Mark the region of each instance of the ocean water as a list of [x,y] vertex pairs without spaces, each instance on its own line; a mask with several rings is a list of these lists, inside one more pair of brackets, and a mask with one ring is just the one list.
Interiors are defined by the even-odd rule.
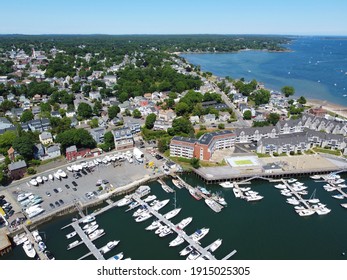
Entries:
[[223,77],[228,76],[237,79],[243,77],[247,80],[255,79],[265,84],[268,89],[279,90],[286,85],[294,86],[297,96],[303,95],[309,98],[319,99],[330,102],[347,106],[347,38],[331,38],[327,39],[322,37],[302,37],[298,38],[294,38],[290,44],[284,46],[292,51],[279,53],[260,51],[246,51],[235,53],[211,54],[182,54],[181,56],[194,65],[200,65],[203,71],[210,71],[215,75]]
[[[282,196],[279,190],[273,187],[275,183],[270,183],[266,181],[254,181],[251,185],[247,185],[265,197],[262,201],[250,203],[240,199],[236,199],[231,189],[224,189],[216,185],[207,185],[208,190],[222,192],[228,204],[220,213],[215,213],[207,206],[203,200],[198,201],[193,198],[186,189],[176,189],[176,206],[182,208],[181,212],[171,220],[176,224],[184,218],[192,216],[194,221],[184,230],[189,234],[202,227],[206,227],[211,230],[201,241],[202,246],[207,246],[220,237],[223,241],[221,247],[214,254],[219,260],[236,248],[238,252],[231,259],[252,260],[295,260],[308,259],[321,260],[330,259],[337,260],[346,258],[342,253],[347,251],[347,246],[345,240],[347,233],[346,215],[347,209],[341,208],[340,203],[346,203],[346,200],[337,200],[331,197],[332,193],[326,192],[322,187],[324,183],[315,182],[308,178],[300,178],[301,182],[308,186],[308,199],[315,189],[317,197],[332,210],[329,214],[322,216],[315,215],[307,217],[301,217],[295,213],[293,206],[286,203],[286,197]],[[177,247],[169,248],[169,242],[175,238],[175,234],[162,238],[144,229],[154,220],[152,219],[137,224],[132,216],[133,211],[125,212],[126,207],[112,209],[100,215],[96,219],[101,228],[105,230],[106,234],[94,242],[99,249],[111,240],[120,240],[119,245],[104,256],[106,259],[120,252],[124,253],[125,258],[130,258],[138,260],[156,260],[183,259],[178,253],[188,244],[183,244]],[[77,237],[67,240],[65,235],[72,231],[72,227],[62,230],[63,226],[71,222],[73,215],[69,215],[43,225],[38,228],[46,243],[49,250],[55,255],[58,260],[75,260],[88,253],[87,246],[81,245],[69,251],[66,250],[68,244],[74,241]],[[170,203],[159,211],[163,214],[173,209],[174,195],[165,193],[157,181],[149,184],[152,192],[160,199],[170,198]],[[11,253],[0,258],[1,259],[28,259],[19,245]],[[193,175],[183,175],[184,179],[193,186],[199,185],[204,186],[203,182]],[[167,184],[173,187],[171,180],[166,180]]]

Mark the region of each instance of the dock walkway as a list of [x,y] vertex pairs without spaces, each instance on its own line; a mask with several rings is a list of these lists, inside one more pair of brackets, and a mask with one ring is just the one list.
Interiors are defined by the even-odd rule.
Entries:
[[314,209],[308,204],[306,200],[302,198],[300,194],[297,193],[285,179],[281,179],[281,180],[295,197],[296,197],[299,202],[303,204],[306,208],[310,210],[315,211],[315,209]]

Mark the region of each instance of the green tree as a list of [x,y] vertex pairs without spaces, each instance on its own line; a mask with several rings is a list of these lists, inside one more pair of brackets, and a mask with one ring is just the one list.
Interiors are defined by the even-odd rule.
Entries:
[[146,117],[145,125],[147,129],[152,129],[154,126],[154,124],[156,120],[156,114],[152,113],[150,114]]
[[85,119],[87,119],[91,117],[93,113],[92,107],[88,104],[83,102],[81,103],[80,103],[77,110],[77,114],[81,117]]
[[40,106],[41,112],[51,112],[51,105],[48,103],[40,103]]
[[290,97],[288,96],[294,95],[295,91],[294,87],[290,86],[284,86],[281,90],[281,91],[286,97]]
[[189,112],[189,106],[184,102],[178,102],[180,103],[176,104],[175,111],[178,117],[179,116],[183,116],[185,114]]
[[15,107],[15,103],[11,101],[6,99],[6,100],[3,101],[0,105],[0,109],[2,112],[6,112],[6,111],[10,110]]
[[159,140],[158,138],[157,144],[158,150],[160,153],[164,153],[165,151],[169,149],[169,144],[170,140],[167,138],[160,138]]
[[56,142],[61,143],[61,148],[64,153],[66,149],[66,148],[70,146],[75,145],[79,148],[94,148],[96,147],[96,143],[95,141],[87,130],[83,129],[69,129],[58,134],[56,138]]
[[99,116],[101,115],[102,104],[100,100],[95,100],[93,108],[93,114]]
[[280,119],[280,115],[276,113],[270,113],[267,117],[267,121],[271,124],[275,126]]
[[137,109],[133,110],[132,116],[135,118],[141,118],[142,116],[141,112]]
[[35,144],[34,139],[29,133],[22,133],[21,137],[17,137],[13,142],[13,147],[20,155],[24,157],[25,160],[29,160],[33,158],[34,154],[34,148]]
[[243,114],[243,118],[246,120],[250,120],[252,118],[252,114],[250,110],[246,110]]
[[93,118],[89,123],[89,124],[91,128],[95,128],[99,127],[98,119],[97,118]]
[[223,123],[219,123],[221,124],[218,124],[218,129],[225,129],[225,125]]
[[305,97],[303,96],[302,96],[298,98],[297,102],[303,105],[306,104],[307,101]]
[[267,104],[269,102],[271,95],[269,91],[264,89],[261,89],[252,94],[252,96],[251,96],[255,103],[255,105],[259,106],[259,105],[263,104]]
[[115,116],[116,118],[119,112],[120,112],[120,108],[117,106],[112,105],[112,107],[111,105],[108,109],[108,115],[110,120],[111,118],[111,120],[115,118]]
[[189,119],[183,117],[179,117],[174,119],[172,124],[172,128],[169,129],[168,132],[171,136],[178,135],[193,136],[194,134],[194,128]]
[[16,132],[14,131],[5,131],[4,133],[0,135],[0,149],[3,154],[5,154],[7,151],[12,145],[17,136]]
[[190,162],[191,166],[196,169],[198,169],[200,166],[200,162],[199,158],[195,158],[195,157],[191,159]]

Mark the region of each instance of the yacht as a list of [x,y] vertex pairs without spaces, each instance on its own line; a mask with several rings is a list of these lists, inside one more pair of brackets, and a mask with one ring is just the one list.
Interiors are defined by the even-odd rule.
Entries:
[[157,197],[154,195],[149,195],[148,197],[143,200],[144,202],[148,203],[156,199]]
[[22,193],[17,196],[17,201],[20,202],[26,199],[33,194],[31,193]]
[[72,232],[66,235],[66,238],[69,239],[77,235],[77,232],[75,231]]
[[81,222],[87,224],[85,223],[89,223],[95,220],[95,216],[91,216],[89,215],[85,217],[84,218]]
[[46,210],[40,207],[42,206],[36,205],[34,206],[32,206],[25,210],[25,211],[28,215],[29,218],[33,218],[37,216],[45,211]]
[[28,240],[27,236],[25,232],[23,232],[23,233],[15,235],[13,238],[13,241],[17,246],[22,244],[26,241]]
[[76,240],[74,241],[67,246],[67,250],[69,250],[75,247],[79,244],[80,241],[78,240]]
[[243,195],[241,190],[237,188],[233,188],[233,192],[236,198],[239,198]]
[[36,179],[37,183],[39,184],[43,183],[43,180],[41,176],[37,176]]
[[289,178],[287,182],[291,184],[296,182],[298,180],[294,178],[290,178],[290,180]]
[[152,214],[148,213],[150,212],[146,212],[142,214],[135,219],[136,222],[141,222],[146,220],[152,217]]
[[38,186],[38,183],[36,179],[31,179],[29,182],[30,184],[34,186]]
[[298,205],[301,203],[295,198],[292,197],[287,199],[287,203],[291,204],[292,205]]
[[234,186],[232,182],[228,181],[218,184],[224,188],[233,188]]
[[336,188],[328,184],[324,185],[323,187],[326,191],[331,192],[335,190],[336,190]]
[[153,223],[144,229],[148,230],[153,230],[158,228],[162,225],[160,221],[158,220],[156,220],[152,222]]
[[155,234],[159,235],[160,233],[169,228],[167,225],[161,225],[155,230]]
[[188,246],[184,248],[184,249],[179,252],[180,256],[185,256],[191,253],[194,249],[194,247],[190,245],[188,245]]
[[206,200],[205,198],[205,203],[214,211],[218,213],[219,212],[221,211],[221,206],[215,201],[211,199],[207,198]]
[[82,229],[85,230],[89,229],[88,228],[93,226],[96,225],[96,221],[93,221],[89,223],[85,225],[84,225]]
[[188,256],[186,259],[189,260],[195,260],[201,255],[198,251],[194,249]]
[[148,209],[146,205],[141,205],[133,214],[132,216],[134,217],[138,217],[139,216],[146,211],[148,211]]
[[202,198],[200,194],[194,189],[193,188],[189,188],[189,192],[196,200],[200,200]]
[[287,189],[287,186],[285,184],[278,184],[273,186],[278,189],[284,189],[282,190]]
[[135,195],[136,193],[140,198],[144,196],[149,194],[151,190],[149,186],[147,185],[142,185],[135,191]]
[[179,235],[177,235],[177,237],[169,243],[169,247],[174,247],[179,245],[183,243],[185,242],[183,241],[185,241],[183,237]]
[[177,188],[182,189],[184,187],[182,183],[181,184],[180,180],[174,179],[172,179],[172,182]]
[[33,232],[32,230],[32,234],[33,236],[35,241],[38,242],[42,241],[42,238],[39,234],[38,230],[34,230]]
[[100,225],[96,224],[95,225],[90,227],[85,230],[85,233],[88,235],[95,231],[99,226]]
[[50,181],[54,181],[54,178],[52,174],[50,174],[49,173],[48,178]]
[[157,203],[152,207],[154,209],[152,210],[158,211],[168,204],[169,200],[170,199],[165,199],[167,200],[160,201]]
[[321,175],[313,175],[309,177],[312,178],[310,179],[317,180],[321,179]]
[[206,236],[209,231],[209,229],[207,228],[201,228],[203,229],[199,229],[193,233],[190,237],[192,238],[192,240],[196,242],[202,239],[202,238]]
[[338,195],[333,195],[332,197],[337,199],[341,199],[339,200],[344,199],[344,195],[340,194],[336,194]]
[[191,223],[192,219],[194,218],[190,217],[184,219],[176,225],[176,228],[182,230]]
[[100,252],[103,254],[105,254],[118,245],[120,241],[116,240],[108,242],[105,246],[103,246],[100,250]]
[[120,253],[108,259],[109,260],[122,260],[124,256],[123,252]]
[[305,209],[303,210],[296,210],[299,215],[302,216],[308,216],[312,215],[317,211],[309,209]]
[[221,245],[222,243],[222,239],[217,239],[217,240],[213,242],[213,243],[208,246],[208,251],[213,252],[217,250]]
[[181,210],[181,208],[178,208],[174,209],[163,215],[163,217],[167,219],[168,220],[169,220],[177,215]]
[[130,195],[126,195],[124,198],[118,201],[117,206],[120,207],[128,205],[132,202],[132,199]]
[[29,258],[34,258],[36,254],[36,252],[32,243],[28,240],[26,241],[25,241],[22,247],[26,254]]
[[168,227],[166,227],[166,228],[162,230],[159,234],[159,237],[164,237],[174,232]]
[[98,229],[96,230],[90,234],[88,235],[89,239],[93,241],[94,240],[103,235],[104,234],[104,230],[102,229]]
[[43,181],[48,181],[48,178],[46,176],[42,176]]

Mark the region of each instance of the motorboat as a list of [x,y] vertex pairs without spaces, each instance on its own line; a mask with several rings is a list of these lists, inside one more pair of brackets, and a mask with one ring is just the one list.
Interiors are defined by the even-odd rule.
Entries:
[[22,193],[17,196],[17,201],[19,202],[23,201],[28,198],[28,197],[32,195],[32,193]]
[[177,215],[181,210],[181,208],[178,208],[174,209],[163,215],[163,217],[167,219],[168,220],[169,220]]
[[47,247],[46,246],[44,242],[42,241],[41,240],[38,244],[39,249],[41,252],[45,251]]
[[47,259],[50,260],[55,260],[55,259],[54,255],[49,251],[47,249],[44,253]]
[[184,249],[179,252],[180,256],[185,256],[191,253],[194,249],[194,247],[190,245],[188,245],[188,246],[184,248]]
[[294,209],[297,210],[304,210],[307,209],[303,206],[295,206]]
[[140,198],[149,194],[151,190],[149,186],[147,185],[141,185],[135,192],[135,194],[139,196]]
[[201,255],[197,250],[193,249],[191,253],[190,253],[186,259],[189,260],[195,260]]
[[72,232],[66,235],[66,238],[69,239],[77,235],[77,232],[75,231]]
[[132,202],[132,197],[129,195],[126,196],[117,202],[117,206],[120,207],[128,205]]
[[100,253],[105,254],[118,245],[120,241],[116,240],[114,240],[107,243],[107,244],[100,249]]
[[297,187],[302,186],[305,184],[303,183],[302,183],[298,181],[294,183],[293,182],[292,187]]
[[45,211],[45,208],[44,210],[41,206],[37,205],[34,205],[36,206],[32,206],[26,209],[25,211],[27,214],[29,218],[33,218],[39,215]]
[[246,201],[250,202],[262,200],[264,197],[259,195],[250,195],[245,197]]
[[224,196],[223,198],[222,194],[217,192],[217,193],[212,194],[212,199],[213,199],[219,203],[220,204],[224,206],[227,206],[227,201],[226,203]]
[[291,184],[297,182],[297,179],[293,178],[291,178],[286,181]]
[[48,181],[48,178],[46,176],[42,176],[43,181]]
[[215,201],[213,199],[207,198],[206,197],[205,202],[213,211],[217,212],[217,213],[221,211],[222,207]]
[[273,186],[278,189],[284,189],[282,190],[287,189],[287,186],[285,184],[277,184]]
[[140,206],[140,203],[136,201],[132,201],[129,205],[127,210],[125,211],[127,212],[132,210]]
[[96,224],[95,225],[90,227],[85,230],[85,233],[88,235],[95,231],[99,226],[100,225]]
[[308,188],[307,187],[303,185],[301,186],[292,187],[292,190],[296,192],[299,192],[304,190]]
[[104,230],[102,229],[98,229],[96,230],[90,234],[88,235],[89,239],[93,241],[94,240],[103,235],[104,234]]
[[108,259],[109,260],[122,260],[124,256],[123,252],[120,253]]
[[157,197],[154,195],[150,195],[142,201],[146,202],[144,203],[148,203],[155,200]]
[[208,246],[208,251],[213,252],[217,250],[221,245],[222,243],[222,239],[218,239],[212,243]]
[[179,245],[185,242],[184,238],[182,236],[178,235],[177,236],[177,237],[169,243],[169,247],[174,247]]
[[328,184],[324,185],[323,187],[326,191],[331,192],[336,190],[336,188]]
[[211,196],[211,192],[206,189],[205,187],[198,186],[196,187],[198,191],[199,191],[203,194],[207,196]]
[[292,196],[292,192],[289,190],[281,190],[281,195],[285,196],[290,197]]
[[56,178],[57,180],[61,180],[61,176],[56,172],[53,174],[54,178]]
[[204,237],[206,236],[209,231],[209,229],[207,228],[201,228],[203,229],[199,229],[196,231],[190,236],[192,240],[196,242],[200,240]]
[[28,240],[26,241],[25,241],[22,247],[26,254],[29,258],[34,258],[36,254],[36,252],[32,243]]
[[176,226],[176,228],[182,230],[192,222],[193,218],[192,217],[188,217],[179,222]]
[[54,181],[54,177],[51,173],[50,175],[49,173],[48,178],[50,181]]
[[141,205],[133,214],[132,216],[134,217],[138,217],[139,216],[146,211],[148,211],[148,209],[146,205]]
[[237,188],[233,188],[233,192],[236,198],[241,198],[239,197],[243,196],[243,194],[241,190]]
[[135,219],[136,222],[142,222],[152,217],[152,214],[148,212],[146,212],[142,214]]
[[84,225],[82,229],[85,230],[86,230],[91,227],[95,225],[96,225],[96,221],[93,221],[89,223],[85,225]]
[[224,188],[233,188],[234,186],[232,182],[228,181],[218,184]]
[[36,179],[31,179],[29,182],[30,184],[34,186],[38,186],[38,183]]
[[321,179],[321,175],[313,175],[309,177],[312,178],[310,179],[317,180]]
[[171,199],[167,199],[165,200],[159,201],[159,202],[155,204],[152,208],[154,209],[152,210],[158,211],[168,204],[170,200]]
[[343,203],[345,204],[340,204],[342,207],[347,209],[347,203]]
[[344,199],[344,195],[340,194],[335,195],[331,196],[336,199],[340,199],[338,200]]
[[26,241],[28,240],[27,236],[25,232],[23,232],[23,233],[15,235],[13,238],[13,241],[17,246],[22,244]]
[[239,187],[239,190],[243,191],[241,192],[246,192],[251,191],[251,188],[249,187]]
[[148,230],[153,230],[158,228],[162,225],[160,221],[158,220],[156,220],[152,222],[153,223],[144,229]]
[[39,184],[43,183],[43,180],[41,176],[37,176],[36,179],[37,183],[39,183]]
[[315,212],[319,215],[325,215],[331,212],[331,209],[330,209],[326,207],[319,207],[315,209]]
[[301,203],[295,198],[292,197],[287,199],[287,203],[293,205],[298,205]]
[[337,186],[342,189],[343,188],[347,188],[347,185],[345,184],[338,184]]
[[32,230],[32,236],[33,236],[35,241],[38,242],[42,241],[42,238],[39,234],[38,230],[34,230],[33,232]]
[[164,237],[174,232],[168,227],[166,227],[166,228],[162,230],[159,234],[159,237]]
[[177,188],[182,189],[184,187],[180,180],[174,179],[172,179],[172,182]]
[[189,192],[196,200],[200,200],[202,197],[195,189],[191,188],[189,188]]
[[309,209],[305,209],[303,210],[296,210],[300,217],[301,216],[308,216],[312,215],[317,211]]
[[78,240],[76,240],[74,241],[67,246],[67,250],[69,250],[75,247],[79,244],[80,241]]
[[160,233],[169,228],[167,225],[161,225],[155,230],[155,234],[159,235]]
[[84,218],[81,222],[82,223],[86,223],[84,224],[89,223],[95,220],[95,216],[91,216],[89,215],[85,217]]
[[60,169],[55,173],[59,174],[60,177],[64,178],[68,177],[67,176],[66,172],[61,169]]

